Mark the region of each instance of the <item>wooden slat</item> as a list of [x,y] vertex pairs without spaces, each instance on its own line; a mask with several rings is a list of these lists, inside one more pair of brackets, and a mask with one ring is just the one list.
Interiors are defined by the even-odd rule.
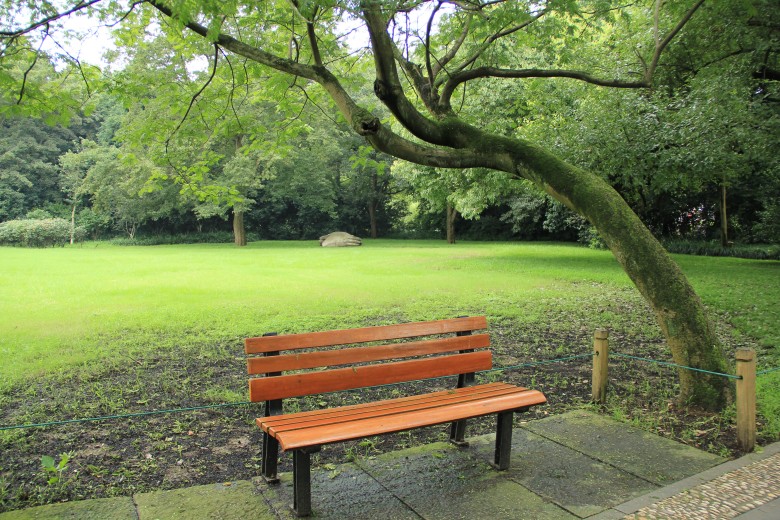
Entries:
[[413,360],[313,372],[251,379],[249,383],[250,398],[253,402],[278,399],[394,383],[410,381],[492,369],[492,354],[489,350],[469,353]]
[[508,388],[513,389],[517,387],[508,383],[497,382],[468,387],[456,388],[421,394],[378,401],[360,403],[352,405],[347,405],[334,408],[324,408],[267,417],[262,418],[263,421],[271,421],[275,422],[292,421],[309,418],[321,415],[332,415],[340,412],[346,414],[368,407],[383,407],[386,405],[398,404],[402,405],[416,401],[423,398],[438,398],[444,395],[453,395],[457,396],[467,393],[473,393],[477,391],[486,392]]
[[541,392],[523,389],[524,391],[494,398],[455,404],[429,409],[425,409],[375,418],[370,418],[310,428],[298,429],[279,433],[277,439],[283,449],[287,450],[338,442],[439,424],[486,415],[503,411],[509,411],[545,403],[546,399]]
[[282,355],[270,357],[256,357],[247,360],[248,374],[261,374],[322,367],[396,359],[489,347],[490,343],[489,334],[479,334],[466,336],[452,337],[423,341],[341,349],[335,350]]
[[245,339],[245,353],[254,354],[276,351],[319,347],[407,338],[411,337],[478,330],[487,328],[487,319],[483,316],[452,319],[350,329],[325,331],[300,334],[295,334],[249,338]]
[[311,410],[268,417],[264,417],[263,420],[270,420],[274,421],[286,419],[294,420],[298,418],[304,418],[319,415],[327,415],[335,412],[333,410],[340,410],[345,412],[378,405],[382,403],[405,403],[414,401],[424,396],[438,397],[438,396],[464,393],[471,392],[478,388],[485,389],[489,391],[495,387],[503,387],[518,388],[508,383],[498,382],[461,388],[455,388],[428,393],[390,399],[386,400],[360,403],[352,405],[347,405],[329,409],[327,408]]
[[338,408],[323,410],[327,413],[311,413],[292,418],[288,416],[263,417],[256,421],[264,431],[271,433],[275,436],[282,432],[298,429],[316,427],[369,418],[375,418],[425,409],[437,408],[462,402],[471,402],[495,398],[524,391],[528,389],[507,384],[500,385],[481,385],[470,387],[461,392],[441,392],[419,395],[410,400],[404,400],[398,399],[367,403],[356,409],[345,410]]

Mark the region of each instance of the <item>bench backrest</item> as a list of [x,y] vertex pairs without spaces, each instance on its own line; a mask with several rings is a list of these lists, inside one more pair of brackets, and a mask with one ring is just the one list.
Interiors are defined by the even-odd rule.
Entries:
[[[489,347],[489,335],[470,332],[487,328],[486,318],[482,316],[433,321],[277,336],[271,335],[245,339],[245,353],[262,355],[247,360],[249,375],[266,375],[266,377],[249,379],[250,401],[268,401],[328,392],[475,372],[492,368],[492,353],[488,350],[476,350]],[[456,336],[426,338],[455,332]],[[360,345],[372,342],[384,342],[377,345]],[[415,341],[398,341],[414,337]]]

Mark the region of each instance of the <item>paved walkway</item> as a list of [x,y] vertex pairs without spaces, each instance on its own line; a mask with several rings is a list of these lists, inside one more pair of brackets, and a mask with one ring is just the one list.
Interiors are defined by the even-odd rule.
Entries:
[[[313,472],[312,501],[316,518],[349,519],[562,519],[591,518],[601,520],[618,518],[639,519],[682,518],[763,520],[780,518],[780,442],[759,453],[728,462],[718,457],[583,411],[578,411],[522,424],[513,433],[512,467],[506,472],[495,472],[487,463],[493,451],[492,434],[470,439],[470,447],[463,449],[440,443],[360,459],[350,463],[320,467]],[[242,519],[249,517],[264,520],[291,519],[292,477],[285,473],[279,486],[269,486],[259,479],[137,494],[133,496],[65,503],[0,514],[0,520],[107,519],[111,520]]]
[[593,520],[609,520],[618,518],[632,520],[679,519],[691,520],[708,519],[775,520],[780,519],[780,443],[775,443],[760,451],[722,464],[639,498],[620,505],[596,516]]

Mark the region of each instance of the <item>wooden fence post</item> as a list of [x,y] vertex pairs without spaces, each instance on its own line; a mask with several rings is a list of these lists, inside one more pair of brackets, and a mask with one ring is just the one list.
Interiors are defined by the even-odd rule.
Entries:
[[736,351],[736,375],[741,377],[736,381],[737,439],[739,448],[745,452],[750,452],[754,449],[756,437],[756,362],[754,349],[746,348],[741,348]]
[[608,375],[608,353],[609,349],[608,338],[608,331],[605,329],[597,329],[594,334],[594,350],[593,361],[592,384],[592,402],[601,404],[606,403]]

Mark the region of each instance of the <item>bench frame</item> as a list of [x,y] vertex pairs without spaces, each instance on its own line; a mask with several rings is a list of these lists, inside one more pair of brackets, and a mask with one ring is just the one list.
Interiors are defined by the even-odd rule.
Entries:
[[[509,469],[510,461],[513,414],[547,401],[540,392],[502,383],[475,385],[475,372],[492,368],[492,353],[488,350],[475,351],[489,347],[488,334],[471,335],[475,331],[487,328],[487,319],[483,316],[383,326],[286,335],[269,334],[245,340],[245,353],[262,355],[247,359],[248,374],[265,376],[250,379],[250,401],[265,401],[264,416],[255,420],[262,431],[262,477],[271,485],[279,482],[277,471],[280,446],[293,453],[293,510],[297,516],[309,516],[311,512],[311,454],[318,452],[324,444],[451,422],[449,441],[459,446],[467,446],[465,439],[467,419],[496,413],[497,419],[493,466],[499,470]],[[434,392],[411,397],[365,403],[360,405],[284,415],[282,404],[284,398],[434,378],[458,375],[457,387],[465,391]],[[436,405],[434,409],[442,412],[443,419],[427,419],[428,409],[383,414],[371,410],[398,407],[414,399],[436,402],[446,400],[462,407],[456,413],[452,405]],[[326,433],[317,425],[304,427],[289,425],[296,421],[308,421],[309,425],[320,417],[327,417],[327,427],[357,424],[355,419],[343,420],[332,416],[355,414],[355,410],[364,416],[363,434],[342,431]],[[364,346],[359,344],[433,336],[435,339]],[[400,418],[395,426],[387,426],[376,418],[380,415]],[[487,395],[496,388],[508,401],[500,401]],[[413,417],[412,425],[403,424],[407,417]],[[321,349],[345,345],[352,348]],[[299,371],[322,367],[326,370]],[[442,339],[441,334],[456,334]],[[295,351],[284,356],[283,351]],[[487,391],[483,399],[479,394]]]

